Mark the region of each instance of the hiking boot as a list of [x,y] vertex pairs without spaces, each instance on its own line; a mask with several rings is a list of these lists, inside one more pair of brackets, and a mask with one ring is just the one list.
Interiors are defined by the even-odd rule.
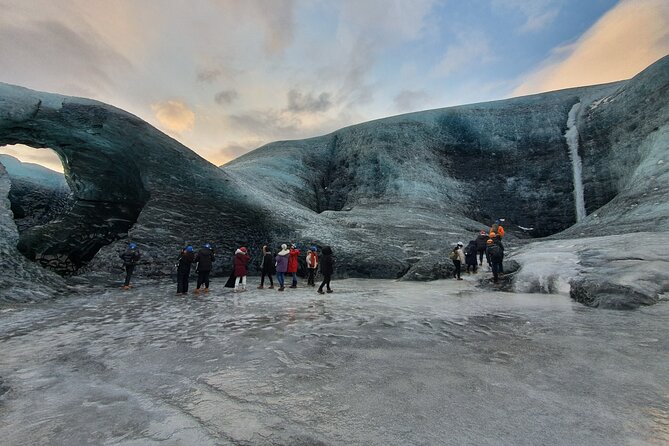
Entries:
[[292,285],[288,288],[297,288],[297,286],[296,285]]
[[282,286],[278,288],[278,291],[284,291],[285,288]]
[[209,288],[205,288],[204,291],[204,293],[208,293],[209,292]]
[[194,290],[194,294],[196,294],[196,295],[200,293],[200,289],[198,288]]
[[464,280],[461,278],[457,278],[457,280]]
[[333,290],[331,289],[327,289],[327,293],[333,293]]
[[316,291],[320,294],[326,294],[322,291],[324,290],[319,289]]
[[274,285],[271,285],[267,288],[270,289],[274,289],[275,288]]
[[264,289],[264,286],[262,285],[260,285],[256,288],[259,289]]
[[130,286],[126,285],[125,285],[121,288],[124,290],[129,290],[130,288]]

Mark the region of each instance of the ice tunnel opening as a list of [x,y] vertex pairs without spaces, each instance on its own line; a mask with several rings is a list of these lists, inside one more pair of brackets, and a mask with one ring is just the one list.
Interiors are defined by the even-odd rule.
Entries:
[[[13,164],[12,169],[7,169],[11,183],[9,198],[19,234],[18,250],[29,259],[62,275],[74,274],[94,257],[102,247],[127,236],[129,230],[135,223],[149,196],[143,185],[138,171],[133,165],[122,163],[117,159],[81,146],[47,146],[27,139],[0,146],[0,155],[7,164]],[[21,178],[32,173],[32,181]]]

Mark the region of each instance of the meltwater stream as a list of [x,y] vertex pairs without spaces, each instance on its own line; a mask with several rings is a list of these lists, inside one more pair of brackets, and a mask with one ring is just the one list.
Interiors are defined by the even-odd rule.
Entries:
[[570,157],[572,162],[576,219],[577,222],[582,221],[586,215],[582,177],[582,162],[578,152],[579,144],[579,135],[576,123],[576,119],[581,106],[581,102],[577,102],[569,111],[567,125],[567,130],[564,135],[568,145]]
[[115,289],[82,290],[82,296],[37,304],[0,307],[0,433],[3,446],[35,444],[178,445],[393,445],[475,444],[558,445],[669,444],[669,341],[666,335],[669,307],[666,302],[629,313],[586,308],[562,295],[499,293],[476,288],[478,274],[461,281],[446,280],[428,283],[349,279],[333,281],[334,294],[320,296],[309,286],[282,293],[266,289],[234,294],[215,278],[208,296],[174,296],[174,285],[139,281],[130,292]]

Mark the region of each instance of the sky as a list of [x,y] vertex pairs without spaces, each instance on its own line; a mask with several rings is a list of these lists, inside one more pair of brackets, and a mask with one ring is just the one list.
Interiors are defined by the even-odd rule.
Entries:
[[[322,135],[348,125],[407,112],[500,99],[582,85],[589,85],[630,78],[669,52],[669,0],[173,0],[0,0],[0,81],[55,93],[93,98],[126,110],[144,119],[218,166],[268,142]],[[51,151],[5,146],[0,151],[62,171],[62,167]]]

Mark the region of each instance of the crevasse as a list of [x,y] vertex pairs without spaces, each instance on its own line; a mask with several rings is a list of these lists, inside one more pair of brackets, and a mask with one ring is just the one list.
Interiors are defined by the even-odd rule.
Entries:
[[574,191],[576,218],[577,223],[582,221],[586,216],[582,178],[582,162],[578,152],[579,144],[579,135],[576,123],[576,119],[581,105],[580,101],[573,105],[568,115],[567,126],[567,130],[564,135],[567,143],[572,164]]

